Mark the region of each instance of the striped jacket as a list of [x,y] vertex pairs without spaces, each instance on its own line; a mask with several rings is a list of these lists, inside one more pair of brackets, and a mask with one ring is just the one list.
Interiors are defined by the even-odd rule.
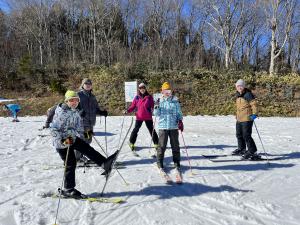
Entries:
[[164,97],[160,99],[159,106],[158,108],[154,110],[154,115],[159,117],[158,129],[164,129],[169,130],[174,129],[178,129],[178,121],[183,119],[183,117],[180,105],[177,97],[176,96],[172,96],[167,98]]
[[50,126],[51,130],[51,134],[53,138],[53,144],[56,149],[63,149],[68,147],[62,143],[62,139],[63,140],[69,137],[72,137],[75,143],[76,137],[80,137],[83,138],[83,130],[84,132],[82,119],[80,116],[78,110],[73,110],[69,108],[66,104],[61,104],[56,107],[55,113],[53,119],[53,120]]

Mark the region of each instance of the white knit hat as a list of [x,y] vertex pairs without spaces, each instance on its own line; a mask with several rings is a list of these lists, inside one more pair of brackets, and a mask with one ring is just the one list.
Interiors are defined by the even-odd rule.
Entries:
[[140,83],[138,87],[141,88],[141,87],[145,87],[146,89],[146,85],[144,83]]
[[244,80],[240,79],[236,82],[235,86],[240,86],[245,87],[246,85]]

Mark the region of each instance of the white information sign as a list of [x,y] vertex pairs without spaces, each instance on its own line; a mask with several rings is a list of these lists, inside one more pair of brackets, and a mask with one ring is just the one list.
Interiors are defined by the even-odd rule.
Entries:
[[137,81],[134,81],[130,82],[125,82],[125,101],[128,102],[132,102],[134,98],[137,94]]

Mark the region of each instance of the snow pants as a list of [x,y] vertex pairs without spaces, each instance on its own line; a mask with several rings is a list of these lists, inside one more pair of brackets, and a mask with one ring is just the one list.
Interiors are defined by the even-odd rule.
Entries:
[[64,176],[65,176],[64,188],[67,189],[71,189],[75,187],[76,186],[75,179],[75,173],[77,161],[75,155],[74,150],[78,151],[100,166],[103,164],[106,159],[104,156],[103,156],[83,140],[77,137],[74,143],[69,148],[69,152],[67,162],[66,161],[67,154],[68,148],[62,149],[57,149],[58,152],[61,158],[64,162],[65,168],[65,172]]
[[[83,154],[79,151],[75,150],[75,156],[77,161],[79,161],[83,158]],[[90,136],[85,135],[84,140],[86,143],[91,144],[93,136],[92,135],[88,135]],[[93,133],[93,127],[84,127],[84,133],[89,132],[87,131],[92,131]]]
[[175,130],[159,130],[159,146],[157,152],[157,164],[159,168],[163,168],[164,167],[163,165],[164,155],[165,153],[168,140],[169,137],[172,151],[174,165],[179,168],[180,166],[180,154],[179,137],[179,133],[177,129],[173,129]]
[[236,134],[238,145],[238,149],[242,150],[246,150],[246,145],[248,150],[251,153],[255,153],[257,150],[256,145],[252,137],[251,138],[252,132],[253,121],[239,122],[237,120],[236,127]]
[[141,120],[136,120],[135,126],[131,134],[130,139],[129,138],[130,143],[135,144],[139,130],[143,123],[144,121],[145,123],[151,136],[153,131],[153,142],[154,144],[158,144],[158,136],[153,126],[153,120],[139,121]]

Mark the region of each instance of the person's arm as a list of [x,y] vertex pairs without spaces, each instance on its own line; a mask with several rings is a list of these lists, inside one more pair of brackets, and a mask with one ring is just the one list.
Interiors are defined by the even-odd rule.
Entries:
[[131,113],[136,107],[138,100],[138,96],[135,96],[135,97],[130,106],[127,110],[128,113]]
[[156,102],[155,102],[153,115],[156,116],[160,116],[161,114],[161,103],[159,98]]
[[257,118],[258,112],[257,105],[257,101],[255,97],[251,92],[247,92],[244,97],[249,103],[252,111],[252,115],[256,115]]
[[54,142],[59,143],[61,143],[63,137],[62,136],[62,129],[64,125],[65,121],[64,119],[61,119],[59,114],[57,113],[55,113],[53,119],[50,130],[51,135],[54,139]]
[[149,99],[147,109],[151,112],[153,112],[154,106],[154,100],[152,96],[150,96]]
[[181,109],[180,103],[177,101],[176,108],[177,115],[177,119],[178,121],[182,121],[183,119],[183,115]]
[[101,110],[97,102],[96,110],[96,114],[98,114],[98,115],[107,117],[108,115],[108,114],[107,110]]
[[45,128],[49,128],[50,124],[53,120],[53,119],[57,105],[56,105],[52,107],[47,110],[47,118],[45,124],[44,128],[45,126]]

